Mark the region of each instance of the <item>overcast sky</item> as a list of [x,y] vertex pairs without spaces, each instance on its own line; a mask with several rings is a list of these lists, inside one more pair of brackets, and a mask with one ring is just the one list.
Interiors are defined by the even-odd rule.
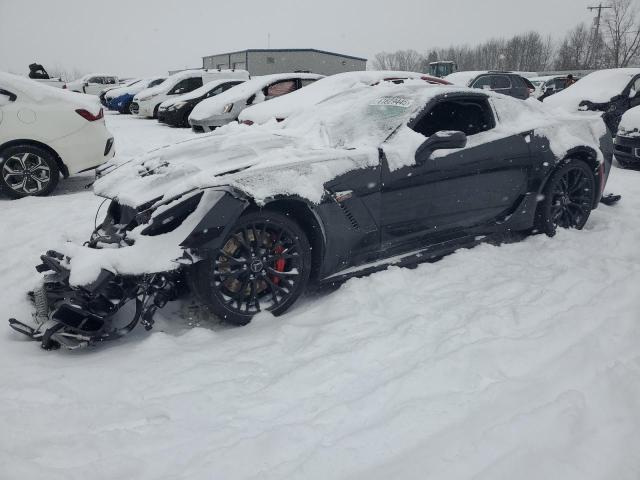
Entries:
[[533,29],[558,38],[580,21],[591,21],[592,15],[585,7],[596,2],[578,0],[234,0],[190,0],[178,1],[156,0],[0,0],[0,69],[26,75],[29,63],[38,62],[51,69],[60,67],[70,71],[115,73],[124,76],[164,74],[167,70],[202,66],[201,56],[249,48],[267,48],[267,37],[270,32],[271,48],[316,48],[370,58],[377,52],[411,48],[424,51],[431,47],[478,42],[493,37],[507,36]]

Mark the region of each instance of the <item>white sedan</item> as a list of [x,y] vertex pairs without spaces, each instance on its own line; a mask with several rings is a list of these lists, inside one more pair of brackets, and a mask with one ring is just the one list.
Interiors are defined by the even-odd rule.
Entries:
[[61,175],[65,178],[72,174],[95,168],[114,156],[113,138],[106,127],[102,109],[96,97],[59,90],[22,77],[0,72],[0,190],[13,199],[33,195],[47,195],[55,189]]
[[255,77],[216,96],[206,99],[196,105],[189,117],[189,123],[195,132],[203,132],[210,131],[236,120],[241,112],[248,107],[295,91],[324,77],[323,75],[304,73],[284,73]]
[[76,92],[95,95],[99,95],[105,88],[114,87],[118,87],[120,84],[118,77],[116,75],[100,74],[93,73],[95,74],[89,74],[70,82],[66,83],[62,88]]

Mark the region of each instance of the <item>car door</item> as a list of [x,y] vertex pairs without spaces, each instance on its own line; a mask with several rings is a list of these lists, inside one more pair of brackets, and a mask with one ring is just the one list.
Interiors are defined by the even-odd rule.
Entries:
[[425,109],[409,126],[426,139],[438,131],[463,131],[467,136],[467,144],[464,148],[426,152],[424,158],[407,159],[406,166],[391,171],[387,159],[390,154],[398,155],[388,144],[383,146],[381,213],[380,217],[382,246],[386,250],[401,251],[463,235],[508,216],[526,193],[528,172],[531,168],[531,157],[525,135],[504,133],[495,129],[497,123],[494,111],[485,95],[451,94],[430,103]]

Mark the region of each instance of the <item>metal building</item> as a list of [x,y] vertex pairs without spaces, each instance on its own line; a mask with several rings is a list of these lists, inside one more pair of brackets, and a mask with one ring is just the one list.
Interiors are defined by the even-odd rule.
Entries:
[[203,68],[238,69],[248,70],[251,75],[261,75],[301,71],[329,75],[344,72],[366,70],[367,59],[325,51],[313,49],[250,49],[203,57]]

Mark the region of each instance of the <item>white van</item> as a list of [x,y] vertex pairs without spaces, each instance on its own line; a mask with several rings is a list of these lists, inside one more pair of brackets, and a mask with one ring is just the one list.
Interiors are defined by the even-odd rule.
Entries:
[[140,92],[134,97],[133,102],[130,107],[131,113],[144,117],[151,118],[157,118],[158,109],[160,104],[173,96],[181,95],[192,91],[200,87],[209,82],[220,79],[248,80],[250,78],[249,73],[245,70],[230,70],[205,69],[201,70],[188,70],[180,72],[170,76],[163,82],[155,87],[146,89]]

